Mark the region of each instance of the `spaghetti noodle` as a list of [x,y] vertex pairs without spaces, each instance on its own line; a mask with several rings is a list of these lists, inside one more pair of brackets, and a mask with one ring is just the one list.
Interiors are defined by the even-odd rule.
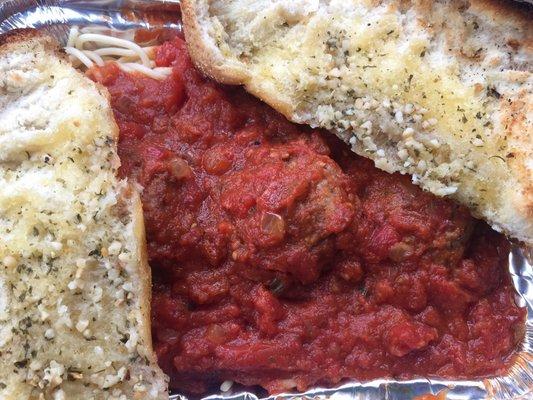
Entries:
[[169,76],[173,68],[163,67],[156,67],[153,58],[155,46],[142,46],[134,42],[133,38],[129,32],[125,31],[116,31],[101,27],[87,27],[81,28],[74,26],[70,30],[65,52],[70,56],[70,60],[75,67],[81,67],[90,68],[95,65],[102,66],[108,61],[115,61],[124,71],[131,72],[139,72],[155,79],[162,80]]

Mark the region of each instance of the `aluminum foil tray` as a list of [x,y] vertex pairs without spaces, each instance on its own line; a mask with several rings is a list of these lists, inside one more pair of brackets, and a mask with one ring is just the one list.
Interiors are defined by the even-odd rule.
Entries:
[[[514,399],[533,400],[533,266],[528,260],[532,256],[515,246],[509,256],[510,269],[516,290],[518,304],[527,308],[526,334],[520,347],[517,359],[507,375],[474,381],[456,381],[429,379],[418,379],[406,381],[383,379],[361,383],[352,381],[333,389],[318,388],[302,393],[279,394],[262,400],[312,399],[317,400],[415,400],[420,396],[430,394],[442,394],[438,398],[471,400],[488,399]],[[100,25],[122,30],[141,28],[165,27],[181,29],[179,18],[179,0],[0,0],[0,34],[14,29],[31,27],[45,30],[65,44],[70,26]],[[213,394],[200,400],[258,400],[259,396],[253,392],[234,391]],[[188,400],[185,395],[171,394],[170,399]],[[523,0],[532,4],[533,0]]]

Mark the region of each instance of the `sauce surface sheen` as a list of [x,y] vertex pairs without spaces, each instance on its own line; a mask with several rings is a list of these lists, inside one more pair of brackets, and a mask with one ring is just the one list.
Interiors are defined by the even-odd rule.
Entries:
[[178,37],[158,47],[156,60],[157,66],[173,66],[173,74],[163,82],[121,71],[114,63],[90,70],[88,75],[108,88],[120,130],[119,154],[122,161],[121,174],[141,183],[147,234],[149,259],[153,272],[152,328],[154,344],[162,369],[171,377],[171,388],[200,394],[225,380],[264,387],[271,393],[294,389],[303,390],[315,384],[333,385],[346,378],[365,380],[380,377],[409,378],[415,376],[472,378],[502,373],[511,364],[513,350],[522,337],[525,311],[517,306],[507,266],[509,242],[454,203],[433,196],[412,185],[408,177],[384,173],[351,152],[332,135],[293,124],[239,88],[224,87],[207,80],[192,66],[183,41]]

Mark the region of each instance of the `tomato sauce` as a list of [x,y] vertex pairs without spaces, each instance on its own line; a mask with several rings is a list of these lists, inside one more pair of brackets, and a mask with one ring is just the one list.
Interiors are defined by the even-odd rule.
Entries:
[[511,365],[513,350],[522,337],[525,311],[516,305],[507,265],[509,242],[455,203],[437,198],[412,185],[408,177],[383,173],[367,160],[355,155],[332,135],[294,124],[239,88],[220,86],[202,76],[191,64],[184,42],[178,38],[165,43],[157,50],[157,66],[173,66],[172,76],[160,82],[138,74],[124,73],[114,63],[89,71],[89,76],[108,87],[120,131],[119,154],[122,161],[121,174],[141,183],[150,261],[153,270],[152,333],[160,365],[171,378],[171,388],[200,394],[225,380],[264,387],[271,393],[319,385],[333,385],[347,378],[366,380],[379,377],[410,378],[414,376],[469,378],[500,374]]

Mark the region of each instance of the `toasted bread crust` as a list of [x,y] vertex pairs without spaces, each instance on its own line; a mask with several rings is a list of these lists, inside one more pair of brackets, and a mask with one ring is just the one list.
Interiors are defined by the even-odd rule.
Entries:
[[223,84],[234,85],[243,85],[247,91],[271,106],[286,117],[288,119],[293,119],[294,113],[294,108],[290,102],[283,101],[269,90],[265,90],[261,85],[260,80],[254,80],[253,77],[247,69],[238,64],[227,65],[227,59],[221,56],[220,52],[211,46],[209,42],[203,40],[204,34],[201,23],[197,15],[201,12],[205,12],[205,10],[200,11],[200,3],[194,1],[182,1],[181,6],[185,34],[188,48],[196,67],[207,76]]
[[[533,17],[533,6],[531,3],[523,2],[519,2],[512,0],[503,0],[499,1],[491,0],[470,0],[470,6],[473,10],[487,13],[498,22],[511,22],[516,26],[523,30],[527,30],[529,24],[530,24]],[[531,41],[533,38],[530,37],[529,45],[531,45]]]
[[31,39],[40,38],[48,43],[48,49],[55,51],[59,48],[54,44],[53,39],[47,36],[41,32],[37,30],[29,28],[21,28],[12,30],[0,35],[0,46],[2,46],[4,51],[6,50],[3,46],[10,44],[17,44]]
[[[470,70],[491,68],[500,75],[496,84],[502,87],[497,100],[486,96],[488,107],[483,109],[485,121],[493,128],[485,143],[497,140],[505,144],[492,150],[475,147],[480,145],[460,144],[462,139],[453,142],[449,141],[455,133],[435,137],[442,143],[456,147],[444,165],[463,162],[465,148],[476,155],[476,171],[485,171],[472,173],[460,166],[455,165],[453,174],[443,175],[436,180],[424,175],[413,180],[424,188],[438,195],[448,195],[469,207],[475,216],[485,219],[497,229],[529,245],[533,245],[533,216],[532,129],[530,117],[532,110],[531,72],[533,33],[530,22],[533,16],[533,6],[512,1],[483,0],[443,2],[424,1],[404,2],[391,0],[387,2],[390,15],[401,15],[407,11],[421,16],[410,25],[416,34],[430,36],[434,41],[447,40],[448,48],[441,50],[440,56]],[[394,144],[383,145],[379,153],[386,156],[378,158],[376,151],[369,154],[359,138],[355,144],[350,141],[359,128],[339,128],[340,123],[353,123],[352,120],[325,119],[318,115],[317,109],[330,104],[311,99],[308,108],[300,102],[303,92],[295,93],[298,82],[290,72],[283,72],[283,84],[276,84],[276,67],[266,65],[269,52],[273,52],[272,64],[285,63],[289,65],[305,65],[308,54],[291,53],[295,48],[284,39],[275,43],[269,39],[252,44],[238,41],[233,33],[245,28],[236,26],[247,2],[239,0],[222,4],[200,0],[183,0],[182,5],[184,31],[193,61],[208,76],[225,84],[239,84],[293,121],[329,129],[351,144],[356,153],[373,159],[378,167],[390,171],[421,175],[411,166],[406,167],[396,152],[402,151],[404,143],[389,136]],[[505,48],[510,61],[493,56],[490,49],[469,50],[465,44],[478,27],[484,36],[480,40],[495,49]],[[302,4],[313,4],[301,1],[289,11],[301,12],[297,25],[302,36],[311,32],[307,24],[314,12],[305,17]],[[469,101],[479,101],[479,90],[491,92],[491,84],[485,83]],[[327,98],[327,92],[307,86],[306,98],[310,91]],[[409,153],[411,165],[421,160],[416,154]],[[443,161],[437,161],[433,168],[442,172]],[[217,7],[226,8],[221,19],[216,13]],[[372,91],[359,90],[358,96],[373,95]],[[247,45],[252,46],[251,54],[240,53]],[[353,0],[345,6],[362,2],[364,8],[369,2]],[[332,104],[333,111],[344,112],[341,106]],[[384,134],[375,132],[370,137],[378,140]],[[239,9],[232,9],[231,4],[243,3]],[[493,80],[481,71],[480,76],[488,81]],[[317,78],[329,78],[321,71]],[[443,18],[443,8],[451,13]],[[490,168],[494,168],[496,178],[491,176]],[[430,19],[435,19],[444,25],[434,24]],[[371,7],[386,7],[380,2]],[[490,199],[483,193],[491,191]],[[290,21],[286,29],[290,31],[292,26]],[[457,178],[457,174],[467,174],[462,178]],[[230,32],[224,23],[231,24]],[[447,187],[451,178],[452,190]],[[317,42],[319,48],[325,42]],[[479,141],[472,133],[474,142]],[[482,58],[475,51],[481,51]],[[499,166],[497,160],[504,160]],[[491,160],[484,163],[483,158]]]
[[[152,287],[151,272],[148,262],[148,256],[142,205],[138,190],[132,185],[128,185],[125,195],[131,199],[132,207],[132,223],[134,236],[138,244],[138,252],[137,257],[139,261],[140,295],[141,300],[140,304],[142,319],[139,325],[140,336],[143,337],[145,341],[151,345],[152,341],[151,328],[151,291]],[[145,355],[153,364],[157,363],[156,354],[152,351],[148,351]]]
[[222,57],[220,53],[213,48],[210,48],[209,43],[202,40],[202,27],[197,15],[200,11],[197,4],[193,1],[185,1],[181,3],[181,9],[189,50],[193,56],[196,66],[204,73],[208,76],[224,84],[235,85],[246,84],[250,77],[246,69],[242,68],[238,65],[233,68],[227,65],[227,60]]

